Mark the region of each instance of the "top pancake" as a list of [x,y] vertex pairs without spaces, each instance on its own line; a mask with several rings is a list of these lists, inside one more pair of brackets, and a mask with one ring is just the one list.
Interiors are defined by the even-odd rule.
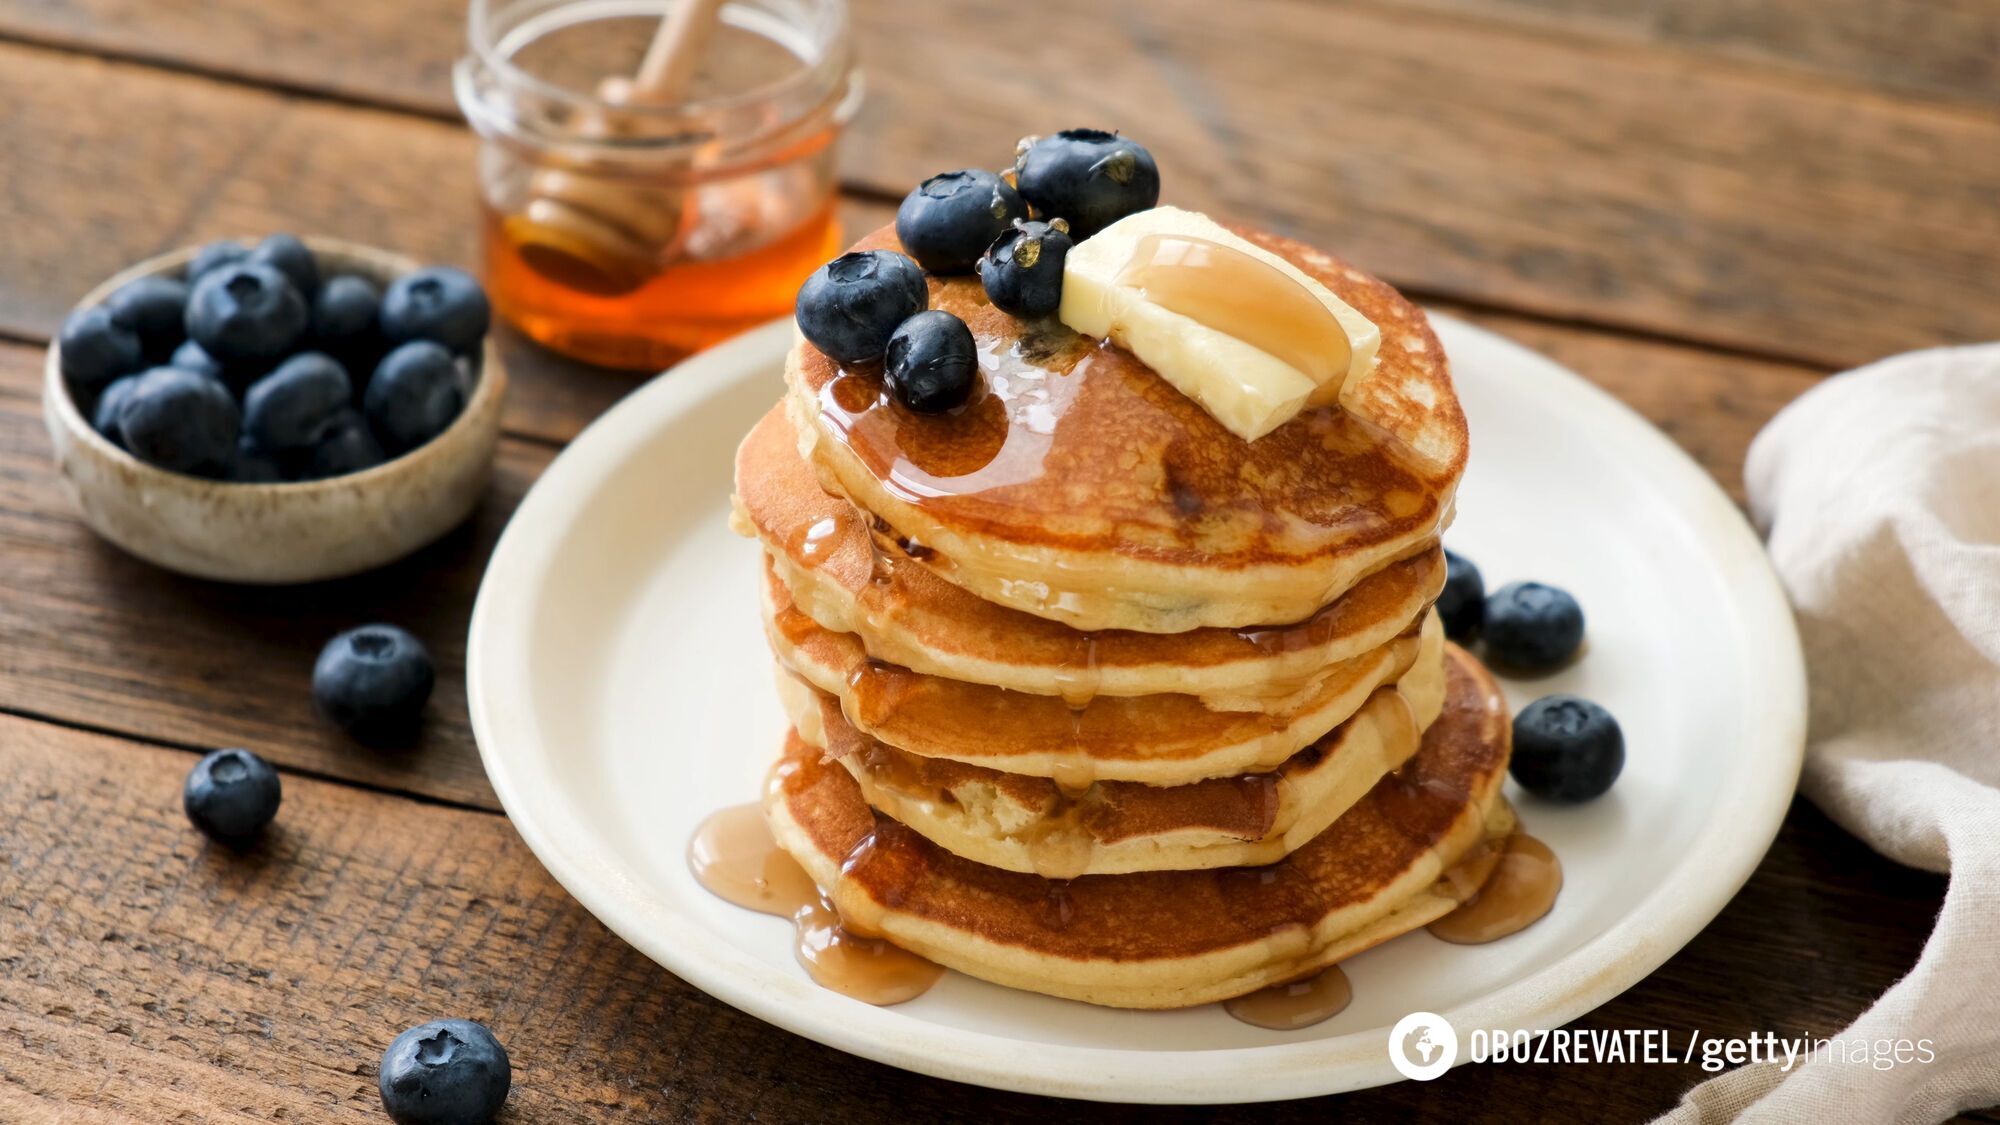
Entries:
[[[887,398],[879,372],[843,369],[802,340],[787,359],[788,412],[798,427],[802,449],[825,485],[886,522],[921,562],[983,598],[1084,629],[1178,632],[1202,626],[1238,627],[1298,622],[1387,564],[1421,551],[1441,534],[1466,459],[1466,430],[1441,347],[1422,313],[1388,285],[1294,241],[1239,228],[1240,235],[1292,261],[1375,322],[1384,336],[1377,365],[1337,407],[1311,408],[1257,442],[1244,442],[1124,349],[1073,333],[1055,320],[1021,321],[991,306],[976,277],[929,278],[932,306],[960,315],[975,336],[986,390],[953,415],[918,416]],[[892,229],[863,238],[856,248],[897,248]]]

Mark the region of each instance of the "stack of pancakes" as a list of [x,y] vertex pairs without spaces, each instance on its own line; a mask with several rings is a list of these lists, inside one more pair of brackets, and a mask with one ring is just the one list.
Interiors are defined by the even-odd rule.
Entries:
[[[764,544],[763,614],[793,731],[765,799],[772,832],[836,905],[847,925],[978,977],[1093,1003],[1146,1008],[1198,1005],[1300,977],[1447,912],[1478,888],[1513,817],[1498,795],[1508,753],[1507,713],[1486,671],[1446,640],[1431,606],[1446,578],[1440,544],[1466,454],[1465,427],[1440,346],[1421,313],[1387,285],[1295,242],[1239,231],[1317,278],[1382,329],[1378,364],[1336,407],[1315,408],[1256,442],[1246,444],[1129,353],[1046,321],[1022,322],[990,306],[976,278],[931,278],[931,301],[972,328],[986,389],[954,415],[920,416],[892,402],[877,371],[845,370],[801,340],[788,360],[786,397],[749,434],[737,455],[737,524]],[[896,248],[886,229],[858,248]]]

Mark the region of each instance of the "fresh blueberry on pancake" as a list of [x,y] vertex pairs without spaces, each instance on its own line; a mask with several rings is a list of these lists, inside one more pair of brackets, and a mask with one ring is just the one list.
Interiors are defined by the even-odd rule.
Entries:
[[991,172],[976,168],[939,174],[928,179],[904,198],[897,212],[896,231],[903,248],[927,271],[937,274],[969,273],[989,245],[1006,232],[1011,223],[1026,216],[1026,206],[1013,186]]
[[1618,723],[1603,706],[1571,694],[1547,696],[1529,705],[1515,718],[1511,772],[1516,781],[1531,793],[1550,800],[1571,803],[1591,800],[1606,793],[1621,773],[1625,757],[1624,740]]
[[941,413],[963,405],[970,398],[978,373],[975,345],[968,326],[954,314],[931,309],[911,316],[895,329],[886,348],[886,380],[900,402],[918,413]]
[[276,360],[292,350],[305,331],[309,314],[303,299],[285,275],[273,267],[253,262],[212,269],[193,285],[187,307],[185,325],[189,336],[225,365],[248,364]]
[[1553,671],[1567,663],[1576,653],[1584,636],[1584,615],[1577,601],[1564,590],[1536,582],[1516,582],[1503,587],[1485,601],[1483,629],[1486,651],[1493,661],[1511,671],[1535,674]]
[[880,361],[897,326],[927,308],[928,291],[922,270],[912,258],[886,249],[846,253],[817,269],[800,289],[795,306],[795,322],[806,339],[828,357],[844,365]]
[[189,290],[184,282],[164,276],[150,276],[135,280],[119,288],[106,299],[105,305],[115,321],[137,333],[147,358],[156,362],[165,362],[185,337],[184,312]]
[[1023,197],[1035,208],[1039,216],[1066,218],[1075,239],[1084,240],[1122,217],[1153,207],[1158,201],[1160,186],[1159,170],[1150,152],[1138,143],[1113,132],[1083,128],[1066,130],[1028,143],[1017,161],[1018,187]]
[[62,372],[74,390],[85,394],[102,388],[118,377],[138,369],[143,365],[143,347],[138,332],[117,321],[107,307],[99,306],[73,313],[63,322],[59,337]]
[[127,393],[119,410],[118,423],[124,446],[143,461],[171,471],[215,477],[225,474],[234,455],[241,423],[239,407],[222,383],[203,374],[162,366],[146,372]]
[[1483,578],[1477,566],[1468,559],[1447,549],[1445,555],[1447,566],[1447,581],[1436,602],[1436,607],[1450,639],[1461,644],[1468,644],[1478,637],[1484,618],[1486,596]]
[[1017,317],[1030,318],[1055,314],[1061,302],[1064,264],[1073,242],[1065,220],[1057,219],[1050,223],[1019,221],[993,243],[979,263],[978,271],[988,298],[997,307]]
[[280,778],[271,765],[256,754],[240,749],[223,749],[204,756],[191,771],[184,784],[183,803],[185,814],[201,832],[221,842],[238,845],[256,834],[274,818],[282,797]]

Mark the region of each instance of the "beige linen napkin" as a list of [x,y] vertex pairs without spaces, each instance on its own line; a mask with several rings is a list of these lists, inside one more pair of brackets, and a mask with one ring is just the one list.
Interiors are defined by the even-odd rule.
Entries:
[[1662,1121],[1935,1122],[1964,1109],[2000,1103],[2000,344],[1910,353],[1830,379],[1781,412],[1754,442],[1745,468],[1751,508],[1796,611],[1808,667],[1811,713],[1802,791],[1841,825],[1898,862],[1951,875],[1937,925],[1916,967],[1841,1034],[1842,1040],[1931,1040],[1937,1057],[1884,1069],[1822,1055],[1784,1074],[1775,1063],[1743,1067],[1699,1085]]

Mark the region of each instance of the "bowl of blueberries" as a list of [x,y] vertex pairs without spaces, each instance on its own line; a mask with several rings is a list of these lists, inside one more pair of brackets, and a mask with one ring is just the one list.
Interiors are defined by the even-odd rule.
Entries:
[[358,244],[278,233],[256,243],[224,241],[174,251],[140,263],[100,284],[70,314],[47,357],[42,404],[59,468],[88,525],[113,544],[165,568],[198,577],[244,583],[277,584],[317,581],[370,570],[427,545],[464,520],[485,492],[496,445],[507,376],[487,335],[492,314],[485,293],[468,274]]

